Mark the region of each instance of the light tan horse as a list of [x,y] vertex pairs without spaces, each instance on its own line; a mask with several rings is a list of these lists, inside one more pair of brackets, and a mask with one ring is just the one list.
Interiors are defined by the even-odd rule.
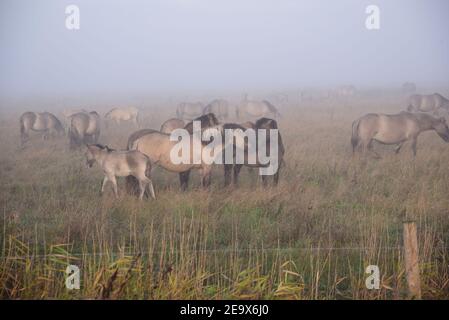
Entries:
[[191,120],[203,114],[204,104],[200,102],[183,102],[178,105],[176,113],[177,114],[177,118],[187,120]]
[[138,127],[139,125],[138,119],[139,115],[139,111],[137,108],[133,107],[127,107],[123,108],[114,108],[105,114],[106,125],[106,127],[109,121],[113,121],[118,125],[123,121],[130,121]]
[[65,132],[63,127],[61,123],[57,117],[52,114],[48,112],[39,113],[33,112],[26,112],[22,114],[19,121],[20,125],[21,145],[23,146],[29,138],[29,132],[32,131],[43,132],[43,139],[46,139],[53,135],[63,135]]
[[173,118],[166,121],[161,125],[160,132],[170,134],[172,131],[176,129],[183,128],[185,125],[184,121],[180,119],[174,118]]
[[73,149],[80,146],[84,144],[88,144],[97,143],[99,138],[100,132],[100,117],[98,113],[94,111],[87,113],[78,113],[71,116],[71,122],[69,132],[70,148]]
[[105,186],[108,181],[112,183],[115,196],[117,199],[118,195],[116,176],[121,177],[133,176],[138,180],[140,192],[139,195],[139,199],[142,200],[147,184],[149,187],[150,193],[153,199],[155,199],[155,194],[151,178],[149,176],[151,172],[151,164],[149,158],[145,155],[136,150],[132,151],[117,151],[110,149],[106,146],[98,145],[87,145],[86,156],[86,163],[88,167],[92,167],[94,163],[98,163],[102,169],[105,175],[101,187],[101,194],[103,194]]
[[409,96],[407,110],[411,112],[430,112],[437,113],[439,109],[449,110],[449,100],[438,93],[436,93],[429,95],[423,95],[417,94]]
[[269,116],[275,118],[280,117],[280,114],[276,107],[266,100],[260,101],[248,100],[247,95],[245,94],[240,104],[236,110],[236,115],[239,120],[246,117],[253,118],[265,117]]
[[405,142],[411,141],[411,148],[415,157],[418,137],[421,132],[430,130],[434,130],[445,142],[449,142],[449,131],[445,118],[437,118],[425,113],[420,113],[400,112],[402,113],[389,115],[385,114],[369,114],[365,115],[353,122],[352,127],[352,134],[351,141],[354,153],[359,150],[365,153],[372,150],[372,142],[375,141],[389,145],[397,145],[396,150],[397,154]]
[[227,119],[229,116],[229,104],[227,100],[221,99],[215,99],[205,106],[203,110],[203,114],[205,114],[212,113],[216,115],[218,119],[223,120]]

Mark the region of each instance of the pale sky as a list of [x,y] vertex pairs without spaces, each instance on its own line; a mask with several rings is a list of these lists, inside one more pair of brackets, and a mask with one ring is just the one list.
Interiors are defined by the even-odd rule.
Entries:
[[[38,93],[53,94],[77,94],[85,92],[140,92],[230,90],[245,88],[294,88],[304,86],[330,86],[342,84],[352,84],[360,86],[398,86],[405,81],[413,81],[420,85],[449,85],[449,0],[397,0],[393,1],[335,0],[126,0],[0,0],[0,94],[21,95]],[[71,3],[80,8],[80,31],[67,30],[65,26],[65,7]],[[380,30],[370,31],[365,28],[366,8],[370,3],[380,7]]]

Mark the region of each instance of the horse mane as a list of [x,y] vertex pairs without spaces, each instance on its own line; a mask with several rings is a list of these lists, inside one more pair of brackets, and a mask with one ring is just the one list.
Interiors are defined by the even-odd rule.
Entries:
[[117,151],[114,149],[110,148],[106,145],[98,144],[94,144],[90,146],[94,146],[102,150],[106,150],[108,152]]
[[279,114],[279,112],[276,107],[267,100],[263,100],[263,102],[267,105],[271,112],[276,113],[274,114]]
[[265,125],[270,123],[271,124],[269,128],[272,129],[278,129],[278,126],[276,120],[269,118],[264,117],[259,119],[258,119],[255,124],[256,129],[257,128],[260,128]]
[[211,127],[219,124],[219,122],[215,115],[212,113],[208,113],[206,114],[198,117],[188,123],[184,126],[184,129],[188,131],[191,134],[193,134],[193,121],[200,121],[202,129],[209,127]]

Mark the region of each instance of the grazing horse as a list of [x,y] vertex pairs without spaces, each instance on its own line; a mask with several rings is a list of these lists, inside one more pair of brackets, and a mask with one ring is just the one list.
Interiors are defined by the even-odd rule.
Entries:
[[71,116],[71,123],[69,131],[70,147],[72,149],[83,144],[97,143],[100,133],[100,117],[97,112],[93,111],[88,113],[78,113]]
[[105,146],[97,144],[95,145],[87,145],[86,156],[86,165],[91,168],[96,161],[101,167],[105,175],[101,188],[101,194],[103,194],[106,183],[109,181],[113,184],[113,189],[116,199],[118,195],[116,176],[122,177],[133,176],[138,180],[140,192],[139,195],[139,199],[142,200],[146,187],[148,184],[151,196],[155,199],[155,195],[153,185],[150,177],[149,176],[151,172],[151,164],[149,158],[145,155],[136,150],[130,151],[116,151]]
[[183,102],[178,105],[176,113],[177,114],[177,118],[187,120],[192,120],[199,116],[203,115],[204,104],[200,102]]
[[61,123],[57,117],[52,114],[48,112],[39,113],[33,112],[26,112],[20,116],[20,127],[21,141],[22,147],[29,138],[29,134],[30,130],[39,132],[43,132],[43,139],[46,139],[53,134],[62,135],[64,134],[64,129]]
[[160,132],[170,134],[172,131],[176,129],[183,128],[185,125],[184,121],[180,119],[174,118],[173,118],[166,121],[161,125]]
[[438,93],[436,93],[429,95],[423,95],[417,94],[409,96],[407,110],[411,112],[431,112],[436,113],[440,109],[449,110],[449,100]]
[[[265,137],[266,150],[267,154],[270,150],[270,130],[274,129],[278,130],[278,124],[275,120],[267,118],[260,118],[254,125],[250,122],[246,123],[247,127],[235,124],[225,124],[224,127],[227,128],[240,129],[244,131],[251,129],[255,130],[256,142],[256,155],[257,155],[260,137],[259,134],[258,129],[262,129],[267,130]],[[262,165],[257,160],[255,164],[250,164],[248,161],[248,144],[244,144],[245,160],[243,164],[237,164],[235,157],[236,153],[234,149],[234,164],[225,164],[224,169],[225,187],[231,184],[231,172],[233,169],[233,184],[238,185],[238,177],[242,166],[244,165],[251,168],[258,168],[267,167],[267,165]],[[278,167],[273,176],[273,181],[274,185],[278,185],[280,171],[285,151],[280,132],[278,131],[278,153],[277,157]],[[268,180],[268,175],[262,175],[262,181],[264,186],[267,186]]]
[[280,114],[276,108],[276,107],[266,100],[260,101],[256,101],[248,100],[246,95],[244,95],[243,99],[240,104],[236,109],[236,115],[238,119],[246,117],[250,117],[255,118],[262,117],[271,116],[275,118],[280,117]]
[[380,114],[367,114],[354,121],[352,125],[352,134],[351,141],[353,149],[353,153],[359,149],[365,154],[367,150],[372,152],[372,142],[375,141],[385,144],[392,145],[397,145],[396,150],[397,154],[405,142],[410,140],[412,142],[411,146],[414,156],[416,156],[416,149],[418,136],[422,131],[434,130],[445,142],[449,142],[449,131],[445,118],[437,118],[429,114],[423,113],[418,113],[402,112],[394,115]]
[[218,117],[216,118],[220,119],[224,120],[228,118],[229,114],[229,104],[227,100],[221,99],[215,99],[207,105],[205,106],[203,110],[203,114],[213,113]]
[[106,125],[107,125],[109,121],[113,121],[118,125],[119,125],[121,121],[130,121],[136,125],[138,128],[139,124],[138,119],[139,115],[139,111],[137,108],[133,107],[126,107],[124,108],[114,108],[105,114]]

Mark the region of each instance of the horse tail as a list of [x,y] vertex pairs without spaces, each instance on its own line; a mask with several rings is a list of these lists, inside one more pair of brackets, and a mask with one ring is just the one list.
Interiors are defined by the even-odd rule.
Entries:
[[351,144],[352,144],[353,152],[354,153],[359,143],[359,127],[360,119],[353,121],[352,127]]
[[25,131],[24,120],[22,116],[19,121],[20,123],[20,132],[21,136],[24,136],[25,135]]
[[135,118],[136,124],[139,129],[140,127],[140,119],[139,112],[137,112]]

